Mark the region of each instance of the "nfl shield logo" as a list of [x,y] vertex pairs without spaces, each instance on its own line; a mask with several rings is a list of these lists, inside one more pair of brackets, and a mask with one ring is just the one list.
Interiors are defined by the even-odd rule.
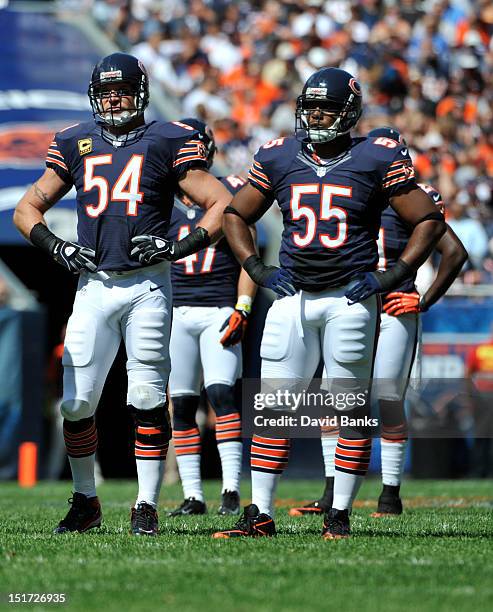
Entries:
[[328,170],[324,167],[318,167],[316,172],[318,177],[323,177],[326,175],[327,171]]

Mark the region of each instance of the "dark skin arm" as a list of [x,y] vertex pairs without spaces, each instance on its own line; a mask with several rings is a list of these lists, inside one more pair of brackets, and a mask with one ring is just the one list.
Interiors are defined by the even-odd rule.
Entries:
[[252,255],[256,255],[256,249],[253,237],[248,225],[244,219],[249,220],[257,219],[259,214],[264,212],[269,203],[267,198],[258,190],[248,183],[234,196],[231,206],[238,211],[241,217],[234,214],[223,214],[222,226],[224,234],[234,254],[241,265]]
[[438,269],[437,274],[431,286],[424,295],[423,300],[427,309],[438,301],[446,292],[460,272],[468,257],[467,252],[460,240],[448,225],[446,231],[435,248],[441,255],[440,263]]
[[446,230],[446,225],[444,221],[432,220],[420,221],[424,216],[437,212],[437,208],[427,194],[417,186],[399,192],[390,199],[390,204],[403,220],[414,228],[406,248],[400,257],[414,272],[423,264],[431,253]]

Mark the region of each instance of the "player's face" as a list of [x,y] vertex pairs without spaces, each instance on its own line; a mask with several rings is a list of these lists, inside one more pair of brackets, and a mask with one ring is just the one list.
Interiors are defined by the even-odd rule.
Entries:
[[114,115],[124,111],[135,111],[135,95],[130,84],[123,82],[117,82],[101,84],[99,92],[103,114],[104,113],[112,112]]
[[338,116],[338,112],[331,108],[324,107],[324,103],[321,101],[314,100],[304,102],[304,113],[308,127],[321,129],[326,128],[330,128],[336,120]]

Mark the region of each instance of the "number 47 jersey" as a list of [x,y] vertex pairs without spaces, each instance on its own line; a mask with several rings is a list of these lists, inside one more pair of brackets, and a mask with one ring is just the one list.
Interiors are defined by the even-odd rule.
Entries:
[[130,258],[132,237],[143,234],[151,234],[162,237],[166,237],[178,181],[183,172],[192,167],[207,168],[206,150],[193,128],[181,123],[151,122],[118,139],[103,130],[92,121],[70,127],[56,134],[47,153],[46,165],[57,173],[65,183],[74,185],[77,191],[78,241],[81,245],[95,250],[98,270],[126,271],[141,267],[140,263]]
[[377,270],[378,258],[377,241],[382,211],[392,196],[403,187],[415,185],[415,173],[407,148],[393,140],[385,138],[352,138],[349,148],[330,160],[320,159],[307,144],[290,137],[271,141],[258,150],[249,173],[249,182],[271,200],[276,199],[283,215],[284,227],[279,258],[281,266],[292,273],[296,288],[314,292],[345,285],[360,273]]

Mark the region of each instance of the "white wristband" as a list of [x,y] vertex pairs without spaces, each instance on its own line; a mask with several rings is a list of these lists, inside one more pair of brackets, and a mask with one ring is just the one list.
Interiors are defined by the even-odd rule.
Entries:
[[251,311],[252,302],[252,298],[250,296],[246,295],[239,295],[237,299],[237,302],[235,308],[240,310],[244,310],[245,312],[250,313]]

